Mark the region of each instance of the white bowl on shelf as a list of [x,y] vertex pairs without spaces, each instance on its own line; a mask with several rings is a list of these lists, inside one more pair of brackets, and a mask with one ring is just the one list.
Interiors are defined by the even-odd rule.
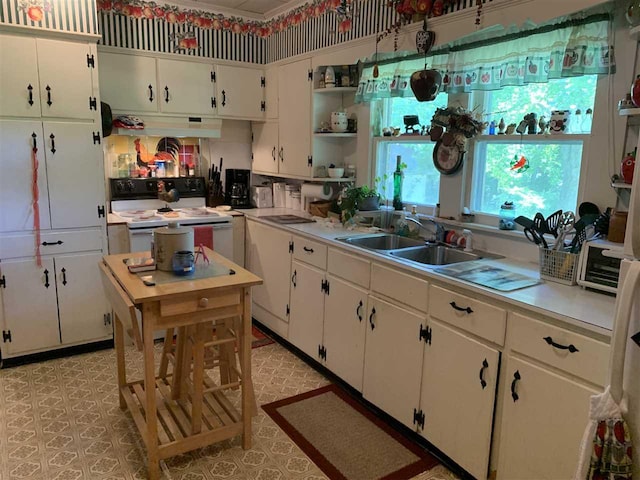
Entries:
[[338,167],[334,167],[336,168],[328,168],[327,171],[330,178],[342,178],[344,174],[344,168]]

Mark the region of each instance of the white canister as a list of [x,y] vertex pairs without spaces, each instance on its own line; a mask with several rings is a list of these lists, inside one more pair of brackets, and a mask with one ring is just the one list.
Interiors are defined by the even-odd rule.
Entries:
[[286,185],[285,190],[286,188],[286,192],[285,207],[288,209],[294,209],[293,202],[293,197],[294,193],[300,193],[299,187],[296,185]]
[[173,254],[177,251],[194,251],[194,230],[190,227],[180,227],[179,222],[170,222],[167,227],[161,227],[153,230],[154,236],[154,243],[153,252],[156,265],[159,270],[173,272],[172,261]]
[[333,132],[337,132],[339,133],[346,132],[348,127],[348,123],[347,114],[344,112],[331,112],[331,128]]
[[286,204],[286,193],[285,189],[286,183],[282,182],[273,182],[273,203],[275,208],[285,208]]
[[301,200],[301,192],[299,191],[292,191],[291,194],[291,209],[296,210],[303,210]]

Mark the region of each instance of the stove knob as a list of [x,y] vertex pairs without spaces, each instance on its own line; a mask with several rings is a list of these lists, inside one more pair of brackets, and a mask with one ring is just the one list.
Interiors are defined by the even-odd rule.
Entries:
[[117,181],[114,183],[116,192],[121,193],[125,190],[124,182],[122,181]]
[[135,187],[135,185],[133,181],[132,180],[128,180],[126,184],[125,189],[128,192],[133,192]]

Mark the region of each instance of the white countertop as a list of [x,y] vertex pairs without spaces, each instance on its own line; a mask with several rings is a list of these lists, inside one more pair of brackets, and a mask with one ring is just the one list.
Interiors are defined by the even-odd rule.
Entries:
[[[264,221],[269,225],[281,228],[300,235],[323,241],[347,251],[408,271],[427,279],[436,279],[441,283],[464,288],[467,293],[476,292],[488,297],[553,318],[561,322],[605,336],[610,338],[611,334],[615,302],[615,297],[589,291],[577,286],[568,286],[555,282],[543,280],[541,284],[509,292],[503,292],[439,274],[431,268],[397,260],[386,255],[337,241],[336,238],[357,234],[362,234],[372,231],[368,229],[346,229],[340,224],[331,224],[323,222],[281,225],[263,219],[268,216],[290,214],[309,217],[305,212],[279,208],[241,210],[246,216]],[[482,260],[492,265],[535,278],[539,278],[538,263],[525,263],[512,258],[503,258],[495,260]]]

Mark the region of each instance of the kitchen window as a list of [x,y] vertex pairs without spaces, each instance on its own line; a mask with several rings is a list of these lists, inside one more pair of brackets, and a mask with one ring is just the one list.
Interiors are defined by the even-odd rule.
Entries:
[[[597,78],[594,74],[585,76],[551,80],[547,83],[508,87],[495,91],[475,94],[472,102],[475,108],[485,112],[485,121],[498,123],[502,117],[506,125],[513,123],[517,124],[530,112],[544,113],[548,123],[551,110],[569,110],[568,134],[550,135],[537,134],[483,135],[476,138],[473,147],[473,168],[469,201],[471,209],[478,214],[498,215],[502,204],[506,201],[513,201],[517,207],[517,214],[532,217],[538,211],[547,215],[559,209],[576,211],[580,175],[585,144],[589,139]],[[535,129],[540,130],[538,116]]]
[[[433,162],[433,150],[435,143],[430,141],[429,136],[416,136],[403,135],[395,137],[378,137],[375,148],[376,158],[376,170],[375,174],[377,190],[390,205],[393,194],[393,173],[396,168],[396,159],[399,154],[405,164],[402,197],[404,204],[433,207],[439,200],[440,174],[435,168]],[[400,128],[400,133],[405,133],[404,120],[404,115],[418,115],[419,124],[415,127],[419,131],[422,125],[429,126],[436,109],[447,105],[449,95],[442,93],[432,102],[419,102],[413,97],[400,98],[400,97],[382,100],[383,104],[382,126]],[[428,214],[432,211],[429,207]]]

